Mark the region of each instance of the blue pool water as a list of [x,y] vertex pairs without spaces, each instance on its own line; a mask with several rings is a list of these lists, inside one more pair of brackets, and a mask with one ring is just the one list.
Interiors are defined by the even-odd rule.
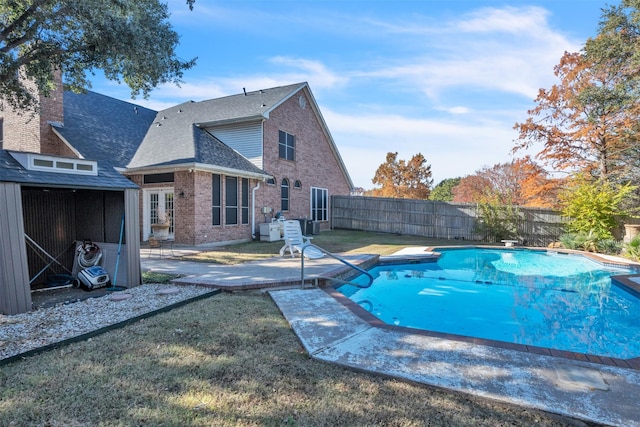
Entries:
[[[610,276],[634,273],[628,269],[606,267],[583,256],[559,254],[544,251],[472,248],[464,249],[438,250],[443,254],[438,261],[395,265],[383,265],[373,268],[370,272],[376,279],[370,288],[359,288],[349,285],[340,286],[338,290],[388,324],[439,332],[596,355],[623,358],[640,357],[640,299],[610,281]],[[366,283],[365,277],[357,277],[354,282]]]

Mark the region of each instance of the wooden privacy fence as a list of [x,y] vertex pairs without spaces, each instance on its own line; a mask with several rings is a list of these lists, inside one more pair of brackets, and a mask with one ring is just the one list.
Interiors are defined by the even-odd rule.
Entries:
[[[352,196],[332,196],[331,215],[333,228],[413,235],[440,239],[485,241],[492,242],[496,240],[493,236],[482,234],[478,231],[478,206],[474,204],[457,204],[435,201]],[[557,211],[531,208],[518,208],[520,218],[517,222],[517,239],[531,246],[546,246],[555,241],[564,233],[562,216]]]

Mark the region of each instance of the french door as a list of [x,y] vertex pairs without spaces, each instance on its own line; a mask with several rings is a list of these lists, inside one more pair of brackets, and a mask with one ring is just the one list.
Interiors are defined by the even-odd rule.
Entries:
[[158,189],[144,189],[144,213],[143,228],[144,240],[147,241],[151,231],[151,224],[157,224],[164,217],[168,219],[170,224],[169,233],[171,239],[174,235],[175,214],[174,216],[174,192],[173,188],[160,188]]

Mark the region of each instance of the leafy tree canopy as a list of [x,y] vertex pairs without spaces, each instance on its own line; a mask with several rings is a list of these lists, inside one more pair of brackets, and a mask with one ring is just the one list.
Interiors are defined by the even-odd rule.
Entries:
[[430,200],[437,201],[443,201],[448,202],[452,201],[454,196],[452,191],[460,182],[462,178],[458,177],[456,178],[448,178],[442,181],[435,186],[431,192],[430,196]]
[[418,199],[428,199],[432,183],[432,177],[431,166],[426,163],[426,160],[421,153],[414,155],[408,162],[397,159],[398,153],[393,153],[389,152],[386,157],[386,162],[379,166],[372,181],[375,185],[379,185],[382,187],[371,190],[372,196],[385,197]]
[[540,89],[536,102],[536,107],[529,111],[529,118],[523,123],[516,123],[515,128],[520,132],[514,151],[530,147],[538,142],[544,147],[537,156],[555,168],[573,171],[583,171],[600,178],[620,182],[638,178],[638,133],[640,129],[640,0],[623,0],[621,6],[613,6],[603,10],[598,35],[593,39],[588,40],[581,52],[566,53],[554,70],[560,82],[549,89]]
[[[184,71],[195,65],[195,59],[185,60],[177,58],[175,50],[180,39],[170,26],[167,5],[157,0],[0,0],[0,91],[9,105],[18,109],[35,109],[38,103],[33,85],[46,96],[55,85],[54,72],[61,71],[70,89],[78,92],[91,87],[86,73],[94,74],[100,68],[107,78],[119,82],[124,81],[131,89],[132,98],[141,94],[146,98],[152,89],[160,84],[171,82],[179,85]],[[187,4],[191,9],[195,0],[187,0]]]
[[491,167],[485,167],[479,170],[473,175],[467,176],[461,179],[459,184],[452,191],[454,196],[452,201],[458,203],[489,203],[499,205],[511,205],[535,207],[554,207],[557,203],[557,190],[559,186],[558,180],[549,178],[545,170],[528,156],[507,163],[497,164]]

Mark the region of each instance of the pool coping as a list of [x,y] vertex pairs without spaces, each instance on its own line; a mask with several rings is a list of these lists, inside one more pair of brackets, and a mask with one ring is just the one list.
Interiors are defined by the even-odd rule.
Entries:
[[[372,327],[393,331],[406,331],[412,334],[482,345],[511,350],[566,359],[593,363],[608,366],[632,369],[640,371],[640,357],[624,359],[541,347],[447,333],[436,332],[402,326],[391,325],[386,323],[338,291],[332,286],[324,286],[320,288]],[[404,254],[388,256],[379,258],[380,264],[389,264],[402,262],[407,259],[428,262],[436,262],[440,255],[438,249],[482,248],[508,250],[525,250],[549,252],[583,256],[603,265],[613,267],[625,267],[634,266],[640,268],[640,264],[603,256],[591,253],[572,250],[541,248],[467,245],[469,246],[448,246],[426,247],[423,254]],[[636,276],[640,282],[640,270],[638,274],[612,276],[612,280],[621,288],[640,298],[640,283],[630,280]]]
[[407,329],[397,330],[373,327],[323,290],[313,289],[270,290],[270,295],[311,358],[360,371],[451,390],[490,399],[542,410],[611,426],[640,427],[640,422],[637,418],[637,397],[640,393],[640,371],[577,360],[567,360],[550,356],[416,334]]

